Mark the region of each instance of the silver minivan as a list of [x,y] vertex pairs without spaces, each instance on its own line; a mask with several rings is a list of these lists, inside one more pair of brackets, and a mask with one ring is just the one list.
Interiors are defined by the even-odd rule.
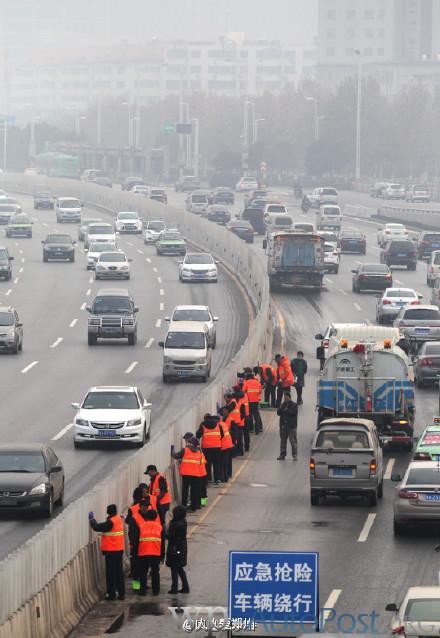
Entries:
[[382,446],[379,440],[375,424],[372,420],[352,418],[334,418],[324,420],[320,423],[319,428],[314,437],[311,451],[310,466],[311,506],[319,505],[320,498],[329,495],[335,495],[343,497],[354,495],[367,496],[369,505],[376,505],[377,501],[383,494],[383,477],[384,471]]
[[164,342],[160,341],[158,345],[163,348],[163,380],[166,384],[170,378],[195,378],[206,382],[210,376],[212,355],[208,331],[205,325],[189,321],[173,322],[169,329]]

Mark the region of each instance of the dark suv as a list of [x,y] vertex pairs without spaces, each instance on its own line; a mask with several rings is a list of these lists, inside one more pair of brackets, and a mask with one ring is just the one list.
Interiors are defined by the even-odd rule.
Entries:
[[9,255],[8,248],[0,246],[0,277],[6,280],[10,280],[12,277],[12,268],[11,261],[15,258]]
[[109,289],[100,290],[94,300],[92,306],[88,306],[87,310],[90,314],[88,321],[88,345],[96,345],[98,338],[104,338],[115,339],[128,338],[128,345],[135,345],[137,341],[137,323],[136,314],[139,309],[134,305],[134,301],[129,292],[124,289]]
[[430,258],[432,251],[440,249],[440,232],[425,231],[420,234],[417,244],[418,258],[421,259]]
[[399,265],[406,265],[408,270],[412,270],[415,271],[417,267],[417,252],[415,244],[410,240],[392,240],[387,242],[381,253],[381,263],[387,264],[388,266]]
[[54,233],[47,235],[46,240],[42,240],[43,248],[43,262],[47,262],[50,260],[68,260],[71,262],[75,262],[75,246],[76,242],[72,240],[71,236],[67,234]]

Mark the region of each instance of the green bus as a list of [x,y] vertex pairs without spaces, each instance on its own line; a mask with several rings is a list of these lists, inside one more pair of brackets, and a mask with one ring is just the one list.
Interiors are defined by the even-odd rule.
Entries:
[[47,152],[36,155],[36,167],[39,173],[44,174],[50,177],[57,177],[78,179],[80,175],[79,159],[77,156],[56,152]]

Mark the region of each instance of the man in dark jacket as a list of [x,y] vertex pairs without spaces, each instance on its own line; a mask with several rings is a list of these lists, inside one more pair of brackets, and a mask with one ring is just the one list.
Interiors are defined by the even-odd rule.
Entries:
[[292,457],[295,462],[297,458],[297,404],[292,400],[289,392],[284,392],[283,396],[283,400],[277,411],[277,413],[280,418],[279,424],[280,432],[280,454],[277,460],[285,460],[287,449],[287,441],[289,438],[292,450]]
[[[190,498],[190,506],[192,511],[195,511],[201,508],[202,488],[202,483],[203,479],[199,476],[191,475],[182,475],[182,504],[185,508],[188,503],[188,498]],[[188,448],[190,452],[195,453],[201,450],[200,449],[197,440],[192,433],[188,432],[183,437],[185,444],[185,448],[183,448],[178,452],[174,452],[174,445],[171,449],[171,457],[176,460],[182,462],[185,456],[185,449]]]
[[[184,568],[187,563],[187,531],[186,508],[182,506],[178,506],[173,509],[173,517],[169,524],[166,534],[168,541],[166,556],[166,565],[171,568],[172,585],[169,594],[186,593],[190,592],[188,581]],[[182,585],[182,589],[178,591],[178,580],[180,576]]]
[[[132,543],[133,553],[136,558],[136,571],[137,577],[140,582],[140,587],[139,594],[145,595],[147,587],[147,575],[150,570],[151,575],[153,596],[160,594],[160,562],[164,560],[165,552],[165,535],[158,515],[156,511],[148,508],[147,502],[143,500],[140,503],[139,512],[131,518],[129,525],[129,535]],[[140,546],[143,541],[151,543],[152,538],[156,533],[156,528],[160,535],[160,548],[156,553],[151,552],[146,554],[140,553]],[[145,539],[141,538],[139,523],[140,519],[154,525],[154,530],[148,532]]]
[[307,372],[307,362],[304,358],[304,354],[301,350],[297,352],[297,357],[291,360],[291,367],[292,371],[295,376],[295,381],[294,386],[296,390],[297,394],[297,405],[303,405],[302,394],[303,388],[305,384],[305,376]]
[[124,537],[123,523],[121,518],[117,513],[117,509],[116,505],[112,504],[107,506],[107,517],[104,522],[98,523],[95,518],[92,511],[88,515],[90,526],[93,530],[102,534],[101,541],[101,549],[105,558],[106,570],[106,586],[107,592],[105,596],[107,600],[115,600],[117,591],[119,600],[124,600],[125,596],[125,580],[123,571]]
[[[216,415],[205,414],[204,418],[196,432],[196,437],[200,440],[200,444],[202,451],[205,456],[206,460],[207,480],[210,481],[214,480],[215,484],[220,484],[222,476],[221,469],[221,438],[223,434],[219,425],[219,417]],[[209,443],[210,447],[205,447],[208,441],[206,437],[215,431],[219,431],[218,437],[215,438],[215,444]]]

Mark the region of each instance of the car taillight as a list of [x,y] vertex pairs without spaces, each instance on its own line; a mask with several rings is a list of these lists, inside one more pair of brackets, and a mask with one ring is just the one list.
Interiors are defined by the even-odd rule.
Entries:
[[421,242],[422,245],[428,245],[429,243],[429,242],[424,240],[424,241]]
[[375,476],[377,471],[377,464],[376,460],[371,460],[370,463],[370,477]]
[[420,365],[423,366],[428,366],[432,365],[433,362],[432,359],[426,358],[422,358],[420,361]]
[[401,490],[400,490],[398,495],[400,499],[411,500],[417,499],[418,497],[418,493],[409,491],[403,489]]
[[399,327],[404,327],[408,324],[404,321],[401,321],[399,325]]
[[392,634],[395,635],[406,636],[404,626],[400,626],[392,630]]
[[329,346],[329,341],[328,339],[324,339],[323,342],[323,346],[324,348],[328,348]]
[[383,305],[389,305],[393,303],[390,300],[386,299],[385,298],[382,302]]
[[417,254],[415,251],[411,253],[412,258],[413,257],[416,257],[417,255]]
[[309,464],[309,468],[312,475],[314,476],[315,472],[315,460],[312,458],[310,458]]
[[369,275],[365,274],[360,274],[359,277],[360,279],[364,279]]
[[369,394],[366,398],[365,405],[367,413],[372,411],[372,399],[370,395]]
[[414,455],[414,460],[431,460],[431,457],[429,453],[419,452]]
[[385,279],[391,279],[392,277],[392,276],[390,273],[385,275]]
[[336,250],[334,250],[332,254],[336,256],[338,256],[339,252]]
[[410,305],[420,305],[420,300],[415,300],[411,302],[410,301]]

